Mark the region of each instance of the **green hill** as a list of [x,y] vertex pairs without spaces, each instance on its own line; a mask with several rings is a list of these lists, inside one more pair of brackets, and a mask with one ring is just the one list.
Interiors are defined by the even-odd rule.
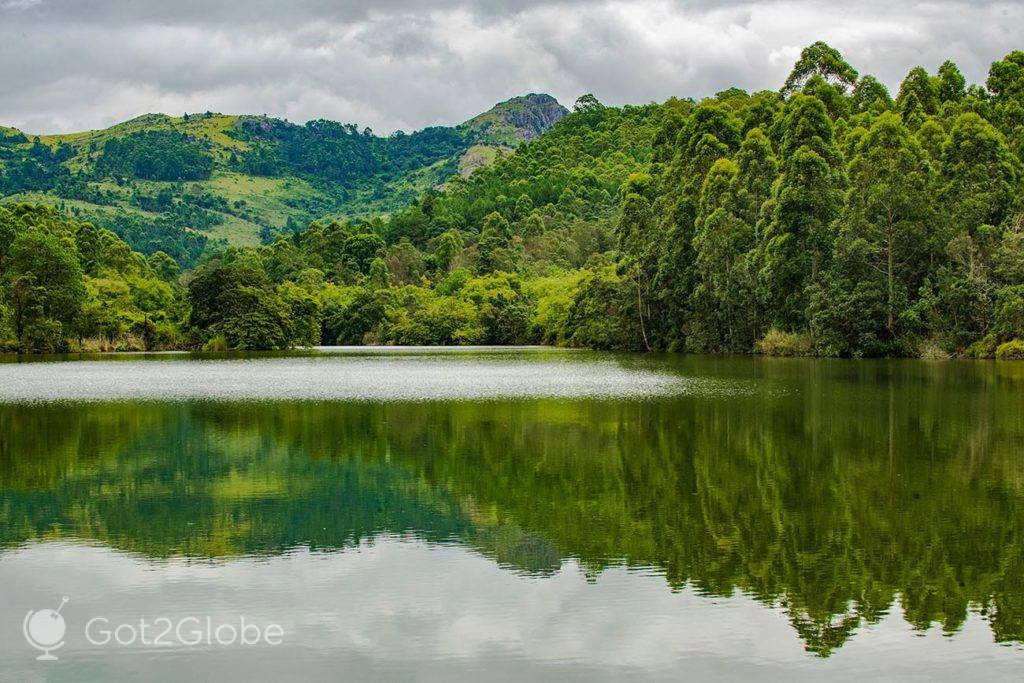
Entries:
[[208,113],[173,117],[162,114],[147,114],[103,130],[34,137],[16,129],[0,127],[0,203],[29,202],[56,206],[78,218],[110,228],[141,252],[165,251],[184,264],[191,264],[206,248],[224,245],[253,246],[272,240],[277,234],[299,231],[315,218],[350,218],[390,213],[459,174],[487,165],[523,142],[536,139],[568,112],[549,95],[531,94],[509,100],[462,124],[382,137],[353,125],[318,119],[302,125],[263,116],[240,116]]

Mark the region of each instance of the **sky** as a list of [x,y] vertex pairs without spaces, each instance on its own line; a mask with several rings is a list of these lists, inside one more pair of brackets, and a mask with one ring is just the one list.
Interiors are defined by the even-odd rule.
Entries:
[[173,0],[0,0],[0,124],[39,134],[102,128],[144,113],[216,112],[266,114],[301,123],[319,117],[371,127],[377,134],[458,123],[509,97],[530,92],[549,92],[567,106],[588,91],[610,106],[662,101],[672,96],[701,98],[734,85],[751,91],[780,87],[803,47],[819,39],[834,45],[859,72],[874,74],[895,91],[909,69],[920,64],[933,73],[946,58],[957,62],[970,82],[983,83],[991,62],[1024,45],[1024,1],[785,0],[750,2],[739,0],[374,0],[367,2],[316,0]]

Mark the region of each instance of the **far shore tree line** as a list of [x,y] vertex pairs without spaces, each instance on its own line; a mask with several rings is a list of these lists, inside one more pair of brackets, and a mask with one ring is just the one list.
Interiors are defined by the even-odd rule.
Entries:
[[[893,97],[875,77],[859,74],[834,48],[819,42],[805,49],[781,90],[752,93],[733,88],[701,101],[673,99],[661,105],[606,107],[591,96],[580,97],[573,112],[542,137],[466,178],[456,178],[393,215],[360,221],[323,220],[265,246],[209,252],[187,272],[166,253],[139,254],[112,231],[72,220],[54,209],[25,205],[0,206],[0,349],[27,352],[162,349],[273,349],[322,344],[547,344],[608,349],[787,355],[1024,358],[1024,52],[1017,51],[992,64],[985,84],[970,85],[949,60],[933,73],[914,67]],[[146,164],[124,153],[123,163]]]

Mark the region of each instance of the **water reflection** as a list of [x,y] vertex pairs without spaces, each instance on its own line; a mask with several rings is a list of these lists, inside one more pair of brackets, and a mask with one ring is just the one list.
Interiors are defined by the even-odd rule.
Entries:
[[277,557],[290,550],[343,554],[378,539],[406,538],[471,550],[512,574],[552,581],[568,563],[592,578],[633,568],[654,570],[666,589],[714,598],[743,594],[784,616],[806,650],[828,657],[864,629],[891,619],[894,610],[914,630],[938,624],[946,635],[960,632],[972,613],[986,621],[995,642],[1019,644],[1024,638],[1024,374],[1018,366],[990,364],[775,362],[727,359],[633,359],[618,360],[625,372],[643,369],[745,386],[750,390],[632,400],[507,399],[502,401],[73,403],[0,406],[0,542],[10,553],[30,542],[80,538],[156,561],[174,558],[221,561],[240,557]]

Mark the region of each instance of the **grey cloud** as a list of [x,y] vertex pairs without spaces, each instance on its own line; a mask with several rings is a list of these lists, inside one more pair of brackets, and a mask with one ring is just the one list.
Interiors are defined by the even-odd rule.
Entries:
[[238,113],[266,113],[299,121],[322,117],[356,122],[382,132],[458,122],[505,98],[530,91],[549,92],[567,104],[584,91],[612,104],[660,101],[673,95],[699,97],[733,85],[751,90],[779,87],[802,46],[821,38],[836,46],[862,73],[874,73],[893,88],[915,64],[934,70],[946,57],[956,60],[971,81],[982,82],[991,61],[1022,45],[1017,27],[1024,24],[1024,6],[1018,2],[936,0],[905,4],[879,0],[853,0],[841,5],[821,0],[725,0],[565,0],[561,2],[476,0],[378,0],[372,3],[311,0],[296,2],[195,0],[157,1],[0,0],[0,123],[39,133],[99,127],[146,112],[219,111]]

